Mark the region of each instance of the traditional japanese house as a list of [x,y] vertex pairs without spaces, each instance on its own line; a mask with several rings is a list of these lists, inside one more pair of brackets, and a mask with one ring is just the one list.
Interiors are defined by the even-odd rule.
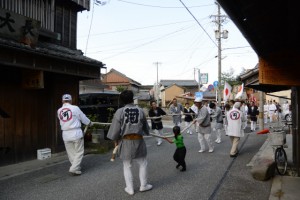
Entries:
[[258,68],[251,72],[245,75],[243,81],[247,87],[251,87],[263,92],[273,92],[291,89],[292,120],[293,152],[293,166],[296,170],[296,174],[300,177],[300,142],[299,125],[300,119],[299,115],[300,107],[299,105],[300,101],[300,85],[299,72],[300,54],[299,49],[300,39],[298,36],[300,27],[294,24],[298,24],[300,17],[298,13],[298,9],[300,2],[295,0],[282,1],[276,0],[245,0],[241,1],[237,0],[216,0],[218,2],[243,34],[258,56]]
[[99,79],[103,64],[99,61],[85,57],[81,51],[76,49],[77,13],[83,10],[89,10],[90,4],[90,0],[0,0],[0,166],[29,160],[37,158],[37,149],[50,148],[53,153],[64,151],[64,147],[59,124],[56,113],[57,109],[61,106],[61,96],[65,93],[69,93],[73,96],[74,104],[78,104],[79,86],[79,80]]

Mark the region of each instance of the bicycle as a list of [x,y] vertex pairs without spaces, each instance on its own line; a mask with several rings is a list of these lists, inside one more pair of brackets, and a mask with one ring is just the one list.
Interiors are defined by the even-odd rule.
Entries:
[[270,127],[272,126],[269,127],[270,129],[265,129],[258,132],[256,133],[259,134],[265,134],[270,133],[271,142],[272,144],[271,145],[274,151],[275,168],[280,175],[285,175],[285,174],[287,170],[288,161],[287,160],[287,155],[284,149],[284,147],[286,143],[286,129],[287,124],[284,125],[278,128]]
[[276,129],[272,127],[270,127],[272,130],[272,132],[270,132],[271,136],[272,144],[273,149],[275,149],[274,156],[275,161],[275,165],[277,172],[281,175],[285,175],[287,168],[288,163],[286,151],[284,150],[284,146],[286,143],[286,133],[284,129],[286,125],[285,125],[278,129]]

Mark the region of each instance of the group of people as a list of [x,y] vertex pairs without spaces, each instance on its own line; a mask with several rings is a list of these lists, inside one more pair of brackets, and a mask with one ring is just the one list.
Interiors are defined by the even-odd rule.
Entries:
[[285,101],[281,106],[279,103],[274,100],[272,101],[266,101],[264,105],[264,123],[266,123],[280,120],[286,116],[290,111],[290,106],[288,102],[289,101]]
[[[157,138],[157,145],[161,145],[163,139],[176,145],[176,150],[172,158],[177,162],[176,168],[183,172],[187,170],[185,161],[186,149],[181,128],[181,116],[183,112],[186,127],[190,128],[194,124],[200,146],[200,153],[204,152],[208,145],[208,152],[213,153],[214,147],[211,136],[212,132],[216,132],[216,143],[221,143],[221,131],[225,125],[226,134],[230,137],[232,144],[230,152],[230,157],[236,157],[238,154],[238,146],[240,138],[244,136],[243,128],[245,128],[244,124],[246,116],[244,113],[241,102],[231,102],[225,106],[225,118],[223,118],[222,109],[214,103],[209,104],[203,101],[199,98],[196,98],[192,107],[187,102],[184,107],[174,98],[168,114],[172,115],[174,125],[173,129],[174,139],[171,140],[163,136],[163,130],[162,117],[167,113],[157,105],[155,101],[151,101],[151,108],[149,111],[152,129],[155,130],[160,137]],[[152,189],[152,185],[148,183],[147,160],[147,147],[142,135],[150,135],[150,128],[148,124],[146,115],[143,109],[133,103],[133,92],[130,90],[125,90],[120,94],[120,98],[126,106],[118,109],[114,115],[107,137],[118,144],[118,154],[123,162],[123,171],[125,182],[125,192],[130,195],[134,194],[132,167],[133,160],[139,164],[139,172],[140,186],[139,191],[144,192]],[[72,175],[81,175],[81,169],[80,167],[84,151],[84,147],[83,132],[81,128],[82,123],[89,126],[93,124],[78,107],[72,104],[72,96],[66,93],[62,98],[62,107],[58,109],[57,113],[63,134],[63,138],[69,160],[71,164],[69,171]],[[192,134],[193,129],[187,129],[188,134]]]

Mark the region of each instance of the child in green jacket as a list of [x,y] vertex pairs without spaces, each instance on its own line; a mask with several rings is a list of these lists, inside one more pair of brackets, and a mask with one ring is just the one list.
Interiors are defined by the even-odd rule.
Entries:
[[178,170],[180,166],[182,167],[180,170],[181,172],[186,171],[186,165],[185,161],[186,149],[183,141],[183,137],[180,133],[180,128],[179,126],[175,126],[173,127],[174,139],[172,140],[167,139],[169,138],[164,138],[170,143],[175,143],[177,148],[176,149],[175,154],[174,152],[173,158],[177,163],[176,167]]

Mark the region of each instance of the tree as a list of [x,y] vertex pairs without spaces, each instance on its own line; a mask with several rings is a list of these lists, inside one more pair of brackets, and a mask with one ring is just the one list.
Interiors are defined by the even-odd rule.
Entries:
[[121,93],[122,92],[127,89],[125,86],[116,86],[116,90]]
[[231,67],[229,70],[229,71],[221,73],[221,88],[223,91],[225,81],[228,82],[231,86],[240,85],[243,83],[239,80],[239,76],[245,72],[247,70],[244,68],[242,68],[242,70],[240,74],[239,75],[235,75],[235,70]]

